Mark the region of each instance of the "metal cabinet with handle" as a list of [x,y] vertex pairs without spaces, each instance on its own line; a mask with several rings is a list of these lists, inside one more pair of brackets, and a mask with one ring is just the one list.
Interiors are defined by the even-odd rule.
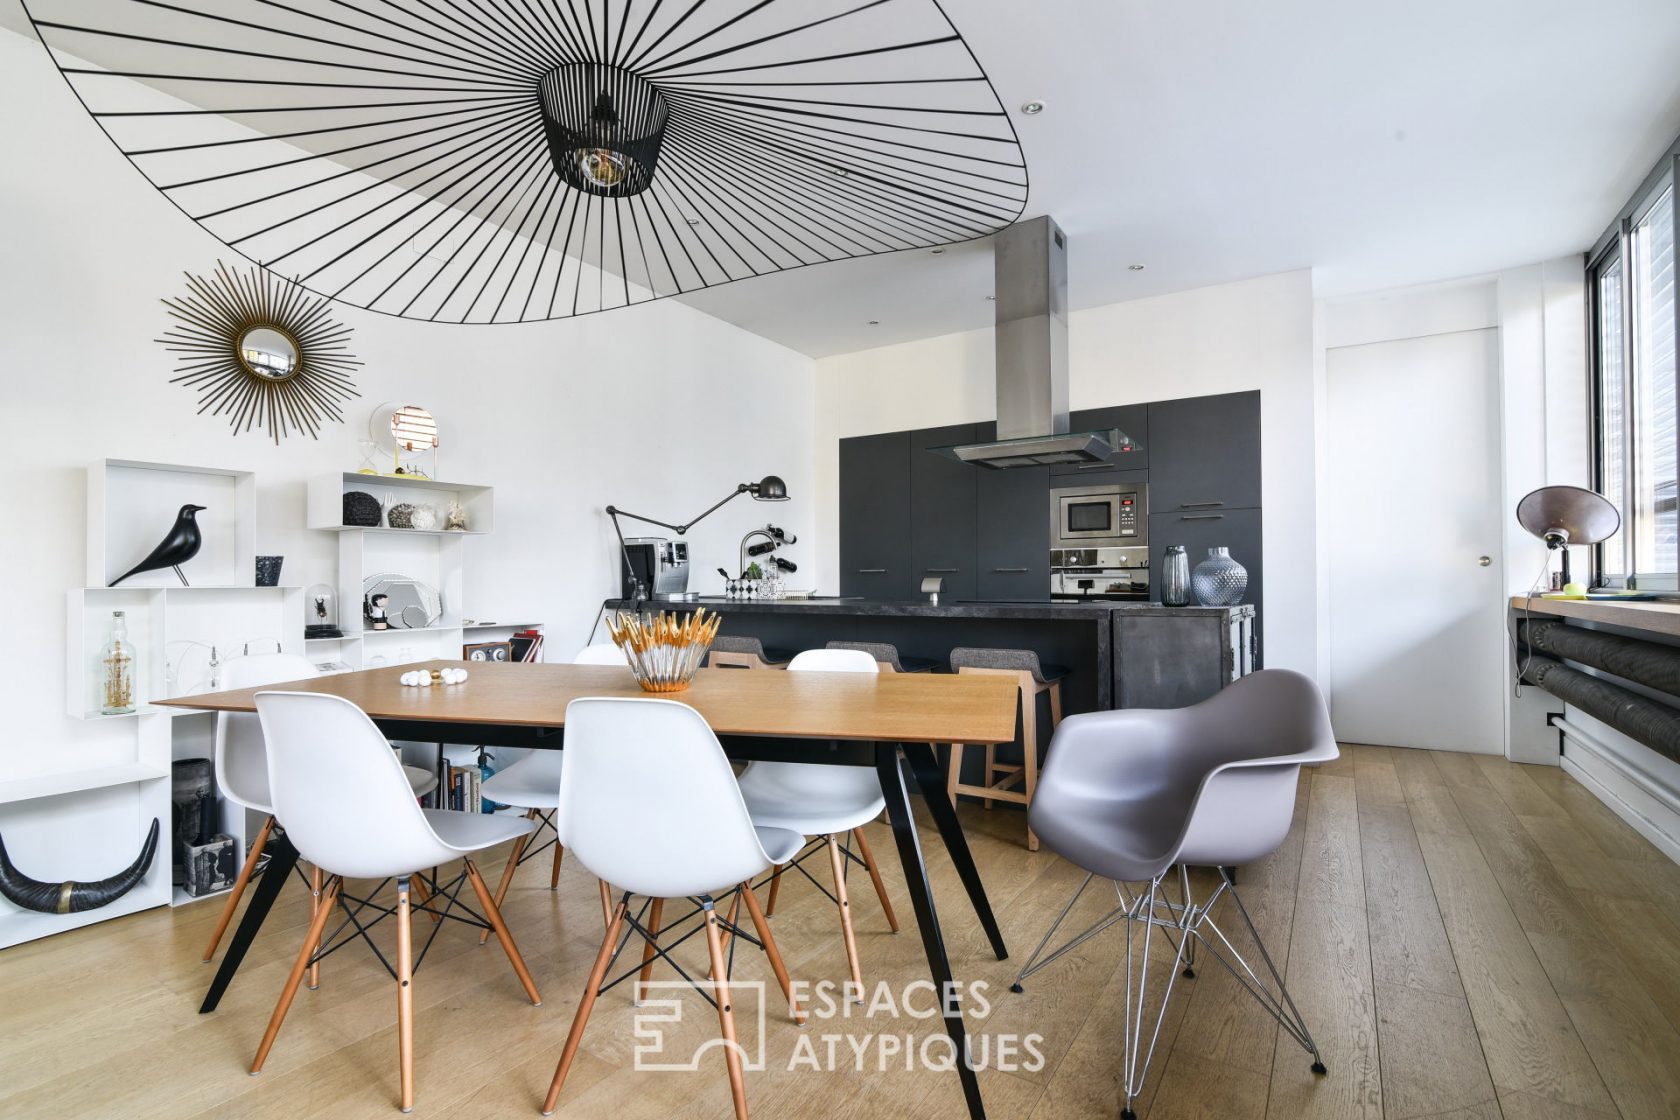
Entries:
[[909,432],[910,538],[913,581],[912,593],[918,593],[924,577],[939,577],[943,580],[942,601],[976,599],[976,510],[978,475],[988,472],[929,449],[976,441],[980,425],[969,423]]
[[911,598],[921,578],[912,571],[911,549],[910,432],[900,432],[841,439],[839,449],[840,594],[876,599]]
[[[1149,518],[1151,572],[1160,573],[1167,546],[1184,545],[1191,570],[1207,558],[1208,549],[1222,546],[1228,548],[1231,556],[1248,570],[1248,583],[1242,602],[1256,605],[1253,648],[1255,669],[1263,666],[1264,631],[1262,541],[1262,515],[1259,509],[1226,509],[1204,510],[1191,509],[1172,512],[1153,512]],[[1160,601],[1160,580],[1152,581],[1152,600]]]
[[1253,509],[1261,506],[1261,431],[1260,392],[1252,391],[1156,402],[1148,405],[1150,484],[1151,513]]

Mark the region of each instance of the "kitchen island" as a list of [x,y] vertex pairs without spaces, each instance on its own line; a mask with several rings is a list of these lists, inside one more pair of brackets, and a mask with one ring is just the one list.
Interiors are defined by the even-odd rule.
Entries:
[[724,615],[723,633],[759,638],[765,647],[796,651],[824,647],[830,640],[892,643],[903,656],[945,665],[952,649],[965,646],[1033,650],[1044,664],[1062,666],[1070,672],[1062,685],[1065,714],[1125,707],[1178,707],[1197,702],[1253,669],[1253,605],[1168,607],[1153,603],[1102,601],[969,601],[883,600],[843,597],[774,600],[705,597],[681,602],[608,600],[607,610],[666,610],[685,613],[701,608]]

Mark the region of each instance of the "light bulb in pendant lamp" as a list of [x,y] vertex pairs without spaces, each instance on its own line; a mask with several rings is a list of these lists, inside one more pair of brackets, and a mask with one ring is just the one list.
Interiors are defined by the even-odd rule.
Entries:
[[630,197],[647,189],[653,179],[668,116],[667,100],[657,87],[630,71],[604,64],[580,63],[557,66],[544,75],[538,87],[543,124],[555,170],[564,182],[582,192],[605,197]]

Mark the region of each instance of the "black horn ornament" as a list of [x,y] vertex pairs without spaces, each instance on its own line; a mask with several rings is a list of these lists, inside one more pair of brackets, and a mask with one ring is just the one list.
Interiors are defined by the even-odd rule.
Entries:
[[159,820],[155,817],[137,859],[122,872],[95,882],[65,881],[61,883],[40,882],[24,875],[15,867],[0,840],[0,895],[21,908],[42,913],[63,914],[83,912],[106,906],[131,890],[146,874],[155,855],[160,829]]

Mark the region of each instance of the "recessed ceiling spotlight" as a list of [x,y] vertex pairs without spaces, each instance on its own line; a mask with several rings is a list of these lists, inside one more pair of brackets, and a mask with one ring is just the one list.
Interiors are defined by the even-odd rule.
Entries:
[[993,295],[988,295],[984,298],[988,301],[995,301],[997,296]]
[[946,250],[943,248],[934,248],[929,251],[933,255],[940,255],[944,254]]
[[1128,266],[1130,271],[1139,272],[1143,271],[1146,266],[1140,263],[1135,263]]
[[696,226],[700,223],[700,219],[696,218],[687,218],[686,221],[691,226]]
[[879,325],[879,320],[870,320],[867,325]]
[[1038,115],[1044,111],[1046,107],[1045,101],[1036,99],[1025,101],[1021,106],[1020,110],[1022,114],[1030,116]]

